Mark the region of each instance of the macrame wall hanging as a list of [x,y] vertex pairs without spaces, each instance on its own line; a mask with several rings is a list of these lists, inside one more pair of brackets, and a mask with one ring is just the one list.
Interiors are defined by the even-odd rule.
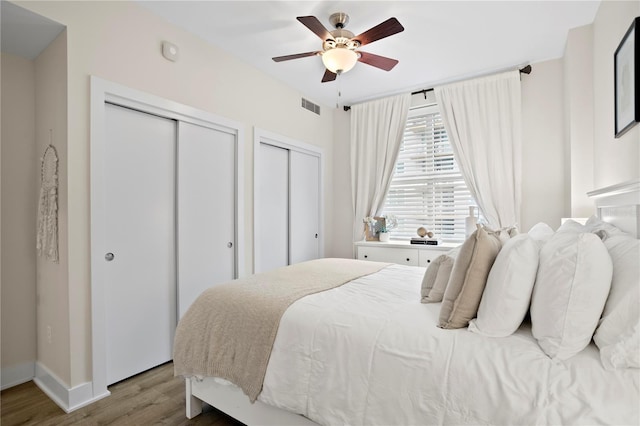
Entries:
[[52,132],[50,129],[50,142],[45,151],[41,161],[41,185],[39,198],[37,240],[37,249],[38,255],[43,256],[48,260],[58,263],[59,259],[58,252],[58,207],[57,203],[58,189],[58,176],[57,171],[58,163],[58,159],[55,147],[52,144]]

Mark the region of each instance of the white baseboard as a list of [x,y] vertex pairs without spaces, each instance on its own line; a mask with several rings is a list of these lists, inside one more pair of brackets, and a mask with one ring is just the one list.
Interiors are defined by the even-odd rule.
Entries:
[[0,372],[0,390],[4,390],[9,388],[32,380],[35,376],[35,362],[28,362],[20,364],[2,368]]
[[68,388],[65,383],[61,380],[53,373],[40,363],[36,363],[36,369],[34,383],[51,399],[68,414],[73,411],[105,397],[111,393],[109,392],[96,396],[93,395],[93,386],[91,382],[87,382],[79,385],[72,388]]

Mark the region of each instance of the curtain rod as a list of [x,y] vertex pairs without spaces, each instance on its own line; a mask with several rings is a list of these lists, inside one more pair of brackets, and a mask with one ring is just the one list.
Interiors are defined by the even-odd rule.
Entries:
[[[426,93],[434,91],[433,87],[428,89],[424,89],[412,92],[411,91],[411,95],[421,94],[421,93],[425,95],[425,100],[426,98]],[[531,65],[527,65],[522,68],[519,69],[519,72],[527,75],[531,73],[532,69]],[[351,108],[351,106],[343,106],[344,111],[349,111]]]

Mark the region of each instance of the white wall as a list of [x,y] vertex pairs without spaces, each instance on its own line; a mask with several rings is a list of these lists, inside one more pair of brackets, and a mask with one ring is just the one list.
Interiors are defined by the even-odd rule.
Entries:
[[605,0],[601,2],[593,26],[593,69],[594,115],[593,129],[594,137],[594,187],[599,188],[633,179],[640,178],[640,125],[637,125],[620,138],[616,139],[614,135],[614,90],[613,59],[615,51],[634,18],[640,15],[640,1],[617,1]]
[[588,198],[587,193],[594,189],[594,138],[593,134],[594,112],[593,83],[593,25],[586,25],[569,31],[563,59],[564,79],[564,103],[565,113],[564,120],[566,151],[565,165],[567,173],[567,200],[571,217],[588,217],[594,213],[593,201]]
[[569,32],[563,60],[565,77],[565,138],[567,153],[565,164],[568,177],[566,181],[570,215],[576,217],[587,217],[595,212],[592,201],[585,195],[589,191],[640,177],[640,126],[636,126],[620,138],[614,138],[614,92],[613,59],[614,52],[634,18],[640,15],[640,2],[606,0],[601,2],[593,24],[573,29]]
[[[68,191],[67,172],[67,51],[67,34],[64,30],[35,60],[36,116],[35,124],[36,134],[36,175],[38,182],[34,197],[38,198],[40,185],[40,159],[50,142],[55,147],[58,158],[58,240],[59,262],[55,263],[41,256],[37,257],[37,297],[40,302],[37,306],[37,336],[38,362],[51,370],[69,385],[70,370],[72,361],[68,355],[75,353],[70,346],[69,330],[71,318],[69,314],[68,265],[68,239],[67,206]],[[48,338],[48,327],[51,327],[51,342]],[[91,324],[82,324],[83,328]]]
[[0,286],[1,300],[0,314],[2,343],[1,348],[2,388],[33,378],[36,356],[36,226],[36,191],[37,179],[35,135],[35,67],[33,61],[9,54],[2,53],[1,91],[2,95],[1,122],[1,204],[2,208],[1,219],[1,261],[2,265]]
[[332,196],[334,205],[332,212],[333,216],[333,227],[331,234],[333,243],[330,247],[327,256],[349,258],[353,258],[353,208],[351,190],[350,161],[350,112],[346,112],[341,109],[334,110],[333,161],[334,166]]
[[[332,161],[333,115],[331,108],[323,107],[321,117],[300,107],[301,94],[190,34],[171,25],[132,2],[41,2],[23,1],[18,5],[67,26],[68,115],[67,166],[68,210],[66,219],[68,224],[68,309],[60,306],[60,313],[69,316],[68,347],[61,349],[60,357],[70,364],[70,372],[57,363],[53,372],[72,387],[91,380],[90,292],[89,161],[89,76],[93,75],[204,110],[245,124],[245,231],[244,252],[247,275],[252,264],[253,184],[253,125],[307,143],[322,147],[325,154],[325,176],[330,176],[333,169]],[[160,47],[163,40],[169,40],[180,48],[180,60],[174,64],[161,57]],[[325,204],[325,247],[330,247],[333,215],[328,213],[332,203]],[[330,200],[331,187],[325,180],[325,200]],[[40,303],[55,303],[52,299]]]
[[554,228],[560,227],[560,218],[568,215],[567,204],[565,165],[563,83],[563,65],[560,59],[532,64],[532,74],[522,76],[522,138],[523,142],[522,153],[522,209],[520,229],[527,230],[536,223],[542,221]]

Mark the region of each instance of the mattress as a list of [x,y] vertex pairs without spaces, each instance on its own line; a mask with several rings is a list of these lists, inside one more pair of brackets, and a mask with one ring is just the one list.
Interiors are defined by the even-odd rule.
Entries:
[[606,371],[602,366],[597,348],[593,343],[568,361],[554,361],[546,356],[532,336],[530,328],[526,323],[513,335],[505,338],[490,338],[471,333],[466,329],[446,330],[436,327],[441,304],[420,304],[420,288],[424,268],[392,265],[374,274],[360,278],[334,289],[302,298],[289,307],[282,318],[267,369],[262,392],[258,399],[267,404],[301,414],[320,424],[329,425],[521,424],[640,424],[640,369]]

